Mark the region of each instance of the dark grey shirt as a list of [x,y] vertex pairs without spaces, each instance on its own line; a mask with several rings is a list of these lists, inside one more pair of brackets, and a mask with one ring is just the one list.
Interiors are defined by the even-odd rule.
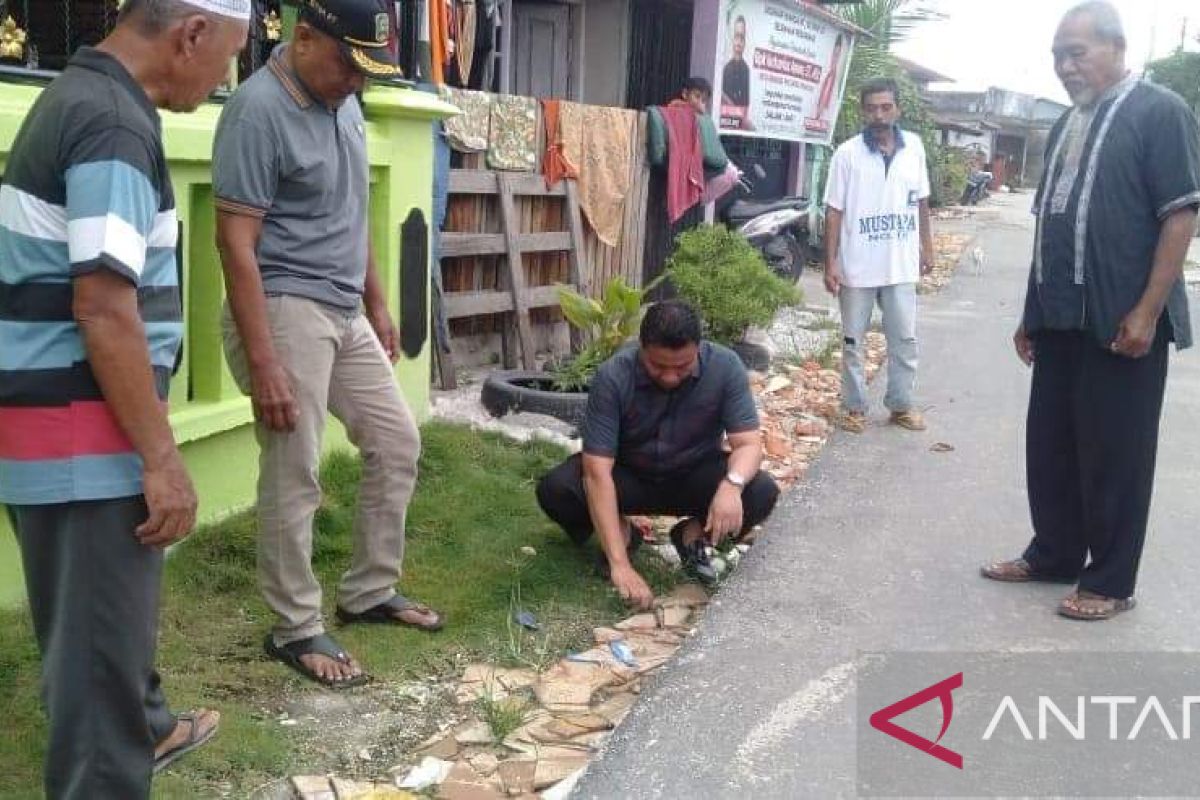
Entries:
[[357,309],[363,293],[368,251],[368,201],[369,179],[364,119],[356,98],[351,96],[335,111],[315,100],[288,65],[285,45],[276,49],[269,62],[238,88],[222,110],[215,137],[213,163],[215,205],[222,211],[260,217],[264,221],[257,252],[265,293],[301,296],[341,309]]
[[[1121,321],[1139,301],[1148,283],[1163,219],[1180,208],[1200,206],[1200,135],[1194,115],[1177,95],[1159,86],[1131,78],[1109,91],[1092,110],[1072,109],[1054,126],[1047,147],[1047,166],[1033,206],[1039,220],[1023,323],[1030,334],[1045,329],[1089,332],[1106,349],[1115,338]],[[1193,344],[1187,296],[1181,279],[1170,293],[1165,313],[1173,339],[1180,350]]]
[[600,367],[589,388],[588,406],[583,426],[583,452],[615,459],[617,463],[640,472],[659,476],[689,470],[720,453],[723,434],[757,430],[759,422],[746,371],[738,356],[728,348],[709,342],[701,342],[697,370],[677,389],[665,392],[652,381],[642,365],[637,344],[625,347]]

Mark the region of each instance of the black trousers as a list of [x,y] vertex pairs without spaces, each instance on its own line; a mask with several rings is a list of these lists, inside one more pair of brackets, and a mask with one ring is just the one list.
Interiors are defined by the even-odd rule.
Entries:
[[163,555],[161,550],[142,546],[134,536],[134,529],[148,517],[145,502],[140,496],[112,500],[10,507],[22,559],[34,631],[42,657],[42,695],[49,722],[49,739],[45,760],[45,792],[53,800],[135,800],[149,796],[154,748],[175,726],[154,668]]
[[1035,339],[1035,358],[1027,426],[1027,484],[1034,536],[1023,557],[1036,569],[1051,575],[1078,580],[1080,588],[1110,597],[1132,597],[1145,538],[1155,471],[1159,424],[1168,367],[1169,340],[1162,324],[1152,350],[1141,359],[1131,359],[1105,351],[1083,332],[1042,332]]
[[[619,512],[624,515],[657,514],[705,519],[712,500],[728,470],[728,458],[723,456],[705,462],[688,472],[656,476],[639,473],[617,464],[613,469]],[[542,478],[535,493],[542,510],[576,542],[582,544],[591,536],[593,529],[582,478],[582,456],[576,453]],[[761,470],[743,489],[743,532],[764,521],[777,503],[779,490],[773,478]]]

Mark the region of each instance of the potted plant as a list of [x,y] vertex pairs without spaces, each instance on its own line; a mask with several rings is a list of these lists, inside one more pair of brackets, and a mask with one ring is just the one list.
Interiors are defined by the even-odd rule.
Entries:
[[750,369],[766,370],[769,359],[764,347],[746,342],[744,338],[750,326],[768,326],[781,308],[802,303],[803,296],[798,287],[774,273],[757,250],[736,233],[721,226],[702,225],[681,234],[677,239],[677,246],[667,264],[666,273],[680,296],[695,307],[704,321],[707,338],[736,350]]
[[608,283],[600,300],[587,297],[564,285],[558,288],[560,307],[568,323],[579,332],[584,343],[571,357],[543,372],[515,370],[493,372],[486,380],[481,390],[481,402],[494,417],[517,411],[545,414],[575,425],[582,423],[587,403],[587,388],[597,368],[637,334],[641,322],[645,297],[662,279],[642,288],[631,287],[619,275]]

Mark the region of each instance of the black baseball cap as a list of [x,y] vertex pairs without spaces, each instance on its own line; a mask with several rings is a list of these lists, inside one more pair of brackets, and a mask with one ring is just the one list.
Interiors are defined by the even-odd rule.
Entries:
[[396,63],[396,58],[389,45],[391,36],[391,19],[387,10],[387,0],[294,0],[299,10],[299,19],[337,40],[351,63],[369,78],[394,79],[402,77],[402,72]]

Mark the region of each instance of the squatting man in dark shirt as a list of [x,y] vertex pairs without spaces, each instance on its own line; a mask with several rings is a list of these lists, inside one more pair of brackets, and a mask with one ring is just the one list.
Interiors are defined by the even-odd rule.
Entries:
[[623,599],[642,609],[654,602],[653,592],[629,559],[638,541],[629,521],[630,515],[657,514],[684,517],[672,532],[672,540],[688,568],[703,567],[704,544],[715,546],[731,536],[740,537],[769,516],[780,492],[772,477],[759,469],[762,459],[758,417],[745,369],[735,353],[719,345],[701,340],[701,320],[690,306],[676,300],[652,305],[642,322],[639,344],[626,347],[601,366],[591,384],[583,432],[583,452],[570,457],[543,478],[536,490],[543,511],[581,545],[596,531],[613,584]]

